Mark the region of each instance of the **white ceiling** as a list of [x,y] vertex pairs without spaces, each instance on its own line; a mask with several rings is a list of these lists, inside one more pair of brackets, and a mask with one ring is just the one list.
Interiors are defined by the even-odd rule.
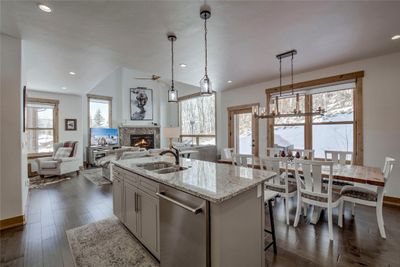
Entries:
[[[178,39],[175,45],[176,63],[176,80],[196,86],[204,73],[204,55],[203,24],[199,16],[200,1],[62,1],[50,2],[53,13],[45,13],[39,10],[34,1],[1,1],[1,32],[23,38],[23,67],[27,74],[28,88],[51,91],[62,91],[61,87],[66,86],[69,93],[85,93],[116,68],[121,66],[160,75],[165,79],[170,78],[170,44],[166,37],[168,31],[176,32]],[[400,40],[393,41],[389,38],[395,34],[400,34],[400,2],[341,2],[325,1],[315,2],[211,1],[212,16],[208,23],[209,33],[209,74],[216,90],[223,90],[272,79],[278,77],[278,63],[274,55],[294,48],[299,51],[295,59],[295,73],[303,72],[364,58],[400,51]],[[179,62],[189,65],[184,69],[178,67]],[[77,76],[69,76],[68,71],[75,71]],[[232,80],[232,84],[227,84],[226,80]]]

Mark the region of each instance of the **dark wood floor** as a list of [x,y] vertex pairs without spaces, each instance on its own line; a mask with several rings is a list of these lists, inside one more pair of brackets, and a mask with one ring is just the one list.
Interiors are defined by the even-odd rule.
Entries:
[[[30,191],[27,211],[27,223],[25,227],[12,229],[1,232],[0,245],[0,266],[74,266],[64,231],[112,216],[112,191],[110,185],[98,187],[80,176],[58,184],[50,185],[43,189],[35,189]],[[357,206],[354,219],[348,211],[345,213],[344,228],[340,229],[334,224],[334,242],[329,242],[327,223],[325,216],[315,227],[302,218],[297,228],[285,224],[283,201],[277,200],[274,208],[278,247],[278,254],[273,256],[272,249],[266,252],[267,266],[294,266],[298,267],[317,266],[400,266],[400,208],[394,207],[384,207],[384,216],[388,238],[384,240],[380,238],[375,216],[375,209]],[[295,203],[291,202],[291,224],[293,224],[295,212]],[[338,220],[335,214],[334,221]]]
[[83,177],[83,175],[60,183],[48,186],[42,189],[36,189],[30,190],[28,201],[26,224],[25,228],[19,228],[1,232],[1,266],[74,266],[65,233],[66,230],[70,229],[112,216],[112,185],[107,185],[98,187]]

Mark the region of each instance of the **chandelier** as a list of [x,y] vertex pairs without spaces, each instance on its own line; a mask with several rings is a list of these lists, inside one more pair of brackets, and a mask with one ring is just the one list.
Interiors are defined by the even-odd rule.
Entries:
[[[306,112],[301,111],[300,106],[300,98],[299,93],[295,94],[294,90],[293,75],[293,63],[294,57],[297,53],[296,49],[290,51],[276,55],[276,56],[279,61],[279,74],[280,74],[279,78],[280,82],[279,89],[279,95],[277,95],[273,98],[271,98],[271,102],[269,103],[272,108],[271,112],[264,107],[260,107],[257,105],[253,105],[252,110],[253,116],[258,119],[273,118],[292,117],[311,116],[320,115],[324,115],[325,110],[320,106],[316,111]],[[296,103],[295,108],[292,113],[281,113],[279,109],[279,100],[287,96],[282,97],[282,59],[286,58],[291,56],[291,95],[296,97]]]

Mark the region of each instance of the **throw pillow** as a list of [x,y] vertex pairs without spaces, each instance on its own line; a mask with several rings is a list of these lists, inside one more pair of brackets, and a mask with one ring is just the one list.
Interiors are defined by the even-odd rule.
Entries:
[[60,147],[56,152],[55,157],[54,155],[54,159],[59,159],[66,158],[70,157],[72,149],[71,147]]
[[72,141],[67,141],[66,143],[65,141],[63,147],[70,148],[72,148],[71,152],[69,156],[72,157],[74,154],[75,146],[76,142]]

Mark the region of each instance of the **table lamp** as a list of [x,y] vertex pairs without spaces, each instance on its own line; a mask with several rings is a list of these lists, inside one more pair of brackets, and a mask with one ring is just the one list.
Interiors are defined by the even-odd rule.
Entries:
[[175,138],[179,138],[180,136],[180,128],[178,127],[166,127],[163,129],[164,135],[164,137],[169,138],[169,147],[172,148],[172,139]]

